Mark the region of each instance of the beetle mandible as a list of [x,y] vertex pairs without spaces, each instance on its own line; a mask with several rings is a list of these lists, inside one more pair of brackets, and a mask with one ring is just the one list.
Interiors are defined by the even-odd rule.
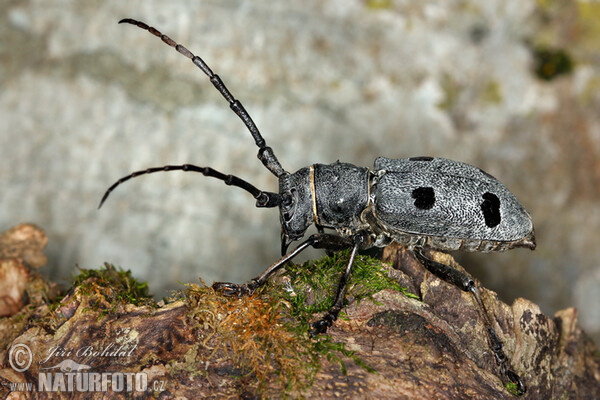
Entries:
[[[515,196],[494,177],[471,165],[441,158],[419,157],[400,159],[376,158],[373,170],[338,161],[332,164],[314,164],[291,173],[284,169],[243,106],[230,92],[222,81],[202,59],[151,26],[132,19],[123,19],[118,23],[130,23],[148,31],[188,58],[205,73],[249,131],[259,149],[257,158],[279,179],[279,193],[263,191],[237,176],[224,174],[209,167],[201,167],[189,164],[162,166],[134,172],[120,179],[107,189],[100,203],[99,208],[118,185],[137,176],[156,172],[177,170],[198,172],[249,192],[256,200],[256,207],[279,207],[281,228],[281,258],[258,276],[245,284],[217,282],[212,287],[230,295],[248,295],[267,282],[270,276],[308,246],[333,251],[351,249],[347,266],[341,277],[333,305],[322,318],[312,324],[311,336],[325,332],[337,318],[342,307],[352,267],[358,251],[374,247],[383,247],[392,242],[407,246],[427,269],[442,279],[472,294],[482,313],[489,341],[502,375],[517,385],[522,394],[526,389],[519,376],[509,368],[507,358],[473,279],[465,273],[427,258],[423,252],[424,248],[446,251],[457,250],[486,252],[507,250],[519,247],[534,249],[536,245],[532,220]],[[313,223],[319,231],[303,241],[291,252],[287,251],[290,244],[303,238],[306,231]],[[325,233],[324,228],[333,229],[336,233]]]

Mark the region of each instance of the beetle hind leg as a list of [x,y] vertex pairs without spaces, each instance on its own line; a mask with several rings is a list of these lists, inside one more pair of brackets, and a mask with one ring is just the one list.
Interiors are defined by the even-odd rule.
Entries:
[[423,253],[421,248],[415,248],[413,251],[416,257],[427,270],[441,279],[460,288],[464,291],[470,292],[475,300],[480,315],[483,321],[487,333],[489,345],[494,354],[501,373],[506,379],[516,385],[518,393],[521,395],[526,392],[526,387],[519,375],[512,371],[508,365],[509,361],[503,350],[503,344],[492,325],[492,321],[483,301],[479,290],[474,281],[469,275],[450,266],[437,262],[426,257]]

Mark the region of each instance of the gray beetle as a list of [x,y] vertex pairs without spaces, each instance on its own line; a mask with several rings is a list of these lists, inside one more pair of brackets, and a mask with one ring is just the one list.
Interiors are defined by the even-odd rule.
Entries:
[[[243,179],[217,171],[209,167],[199,167],[191,164],[162,166],[134,172],[118,180],[104,193],[99,208],[118,185],[136,176],[155,172],[176,170],[198,172],[246,190],[255,198],[257,207],[280,207],[282,258],[246,284],[218,282],[212,286],[228,295],[248,295],[266,283],[271,275],[308,246],[332,251],[351,249],[348,264],[340,279],[334,304],[312,327],[311,335],[323,333],[333,324],[342,308],[348,280],[358,250],[387,246],[391,241],[407,246],[427,269],[442,279],[472,294],[482,313],[489,341],[502,375],[517,385],[519,392],[524,393],[526,389],[519,376],[508,367],[508,361],[473,279],[465,273],[427,258],[423,253],[424,248],[446,251],[457,250],[486,252],[507,250],[519,247],[536,248],[532,219],[513,194],[495,178],[478,168],[462,163],[441,158],[417,157],[402,159],[376,158],[373,170],[338,161],[332,164],[314,164],[292,173],[285,171],[242,104],[231,94],[222,81],[202,59],[154,28],[133,19],[124,19],[119,23],[129,23],[149,31],[188,58],[205,73],[249,131],[259,149],[257,158],[279,179],[279,193],[262,191]],[[319,231],[300,243],[292,252],[287,252],[289,244],[302,238],[313,223]],[[334,230],[337,234],[324,232],[325,228]]]

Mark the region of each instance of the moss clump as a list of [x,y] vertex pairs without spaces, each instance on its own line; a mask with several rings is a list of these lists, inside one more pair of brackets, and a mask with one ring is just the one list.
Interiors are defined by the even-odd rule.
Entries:
[[73,278],[72,288],[78,288],[81,294],[88,296],[93,295],[98,295],[104,297],[105,301],[115,306],[121,305],[132,304],[138,306],[157,306],[149,292],[148,283],[139,281],[132,277],[131,271],[118,268],[106,262],[104,268],[96,269],[81,269],[79,274]]
[[[241,378],[246,379],[245,386],[251,381],[258,392],[262,390],[268,377],[277,375],[283,391],[299,392],[310,384],[319,368],[322,357],[339,364],[345,374],[344,358],[349,358],[370,373],[374,370],[341,343],[336,342],[328,335],[319,335],[314,338],[309,337],[310,323],[319,317],[315,314],[329,310],[335,297],[340,277],[348,262],[349,252],[343,252],[331,257],[326,257],[299,265],[290,264],[266,286],[258,290],[251,296],[227,297],[204,285],[189,285],[184,296],[190,307],[190,316],[202,334],[199,346],[209,350],[209,355],[203,354],[203,362],[226,359],[233,361]],[[347,298],[359,302],[365,299],[371,299],[374,294],[384,289],[396,290],[417,299],[390,277],[380,261],[366,256],[357,256],[349,283]]]
[[296,330],[291,329],[285,315],[290,306],[282,299],[272,297],[263,289],[251,296],[235,297],[225,296],[204,285],[189,284],[184,296],[190,308],[190,315],[201,332],[200,346],[209,352],[208,357],[198,357],[204,358],[203,362],[213,362],[224,359],[231,359],[236,367],[234,371],[242,378],[247,377],[253,378],[251,383],[259,393],[263,389],[268,376],[278,375],[282,391],[302,389],[312,381],[318,365],[316,357],[311,353],[312,346],[307,334],[298,334]]
[[56,297],[55,301],[49,304],[50,315],[59,319],[66,316],[60,311],[71,304],[78,303],[83,300],[85,304],[84,309],[90,309],[95,311],[101,309],[100,317],[107,315],[128,304],[132,304],[136,306],[148,306],[154,308],[158,306],[150,294],[147,282],[140,282],[132,277],[131,271],[116,267],[106,262],[104,266],[98,269],[80,269],[80,273],[73,277],[71,287],[61,295]]
[[[286,266],[286,270],[283,274],[285,283],[279,292],[292,306],[292,315],[300,321],[304,329],[309,330],[309,321],[315,313],[327,311],[333,304],[341,275],[347,264],[349,256],[349,251],[338,253],[331,257],[324,257],[315,261],[310,261],[301,265],[292,265]],[[381,290],[390,289],[398,291],[412,298],[419,299],[416,295],[410,293],[395,280],[391,278],[379,260],[368,256],[358,255],[355,260],[346,295],[346,300],[351,297],[358,303],[364,299],[373,300],[372,296]]]
[[512,395],[516,396],[520,396],[524,394],[524,393],[520,391],[518,385],[512,382],[506,382],[504,385],[504,386]]
[[61,324],[72,317],[77,310],[86,311],[100,311],[98,319],[122,309],[127,305],[132,304],[136,306],[147,306],[154,310],[158,305],[149,293],[148,282],[140,282],[132,277],[131,271],[116,267],[106,262],[102,268],[96,269],[80,269],[78,274],[73,277],[70,288],[55,295],[51,298],[46,298],[47,310],[40,318],[38,325],[50,332],[54,332]]

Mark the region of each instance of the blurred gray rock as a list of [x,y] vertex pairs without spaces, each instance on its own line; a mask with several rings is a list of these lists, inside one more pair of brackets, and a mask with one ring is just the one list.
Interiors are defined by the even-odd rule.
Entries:
[[[199,175],[173,172],[138,178],[118,188],[99,212],[96,207],[105,189],[117,179],[135,170],[166,164],[192,163],[236,174],[265,190],[277,190],[277,180],[256,160],[256,149],[247,131],[199,69],[155,37],[133,26],[116,25],[119,18],[132,17],[152,24],[205,59],[244,104],[286,169],[292,171],[315,162],[344,161],[371,167],[375,157],[441,156],[475,164],[500,179],[523,202],[535,221],[539,248],[534,253],[519,249],[505,254],[460,255],[460,262],[508,301],[519,296],[534,300],[547,314],[572,305],[578,307],[582,324],[590,334],[600,337],[600,318],[597,307],[600,296],[600,71],[598,2],[557,2],[545,9],[533,0],[524,2],[340,1],[270,2],[266,1],[70,2],[31,0],[0,3],[0,182],[2,189],[0,221],[3,230],[25,220],[42,226],[49,234],[48,262],[54,275],[67,278],[76,264],[94,268],[106,261],[132,269],[135,275],[162,289],[158,296],[186,281],[206,280],[246,281],[279,257],[279,227],[277,210],[257,210],[250,195]],[[533,73],[536,46],[565,49],[575,63],[571,72],[546,82]]]

